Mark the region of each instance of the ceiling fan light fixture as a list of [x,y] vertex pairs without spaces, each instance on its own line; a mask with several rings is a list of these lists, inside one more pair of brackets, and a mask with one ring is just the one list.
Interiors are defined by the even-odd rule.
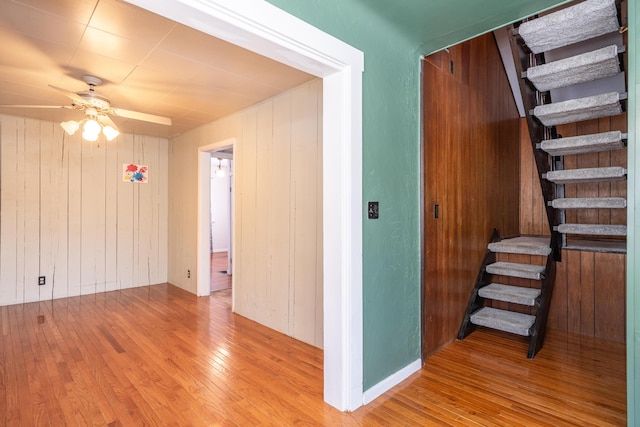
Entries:
[[111,141],[119,135],[120,133],[118,130],[110,126],[107,125],[102,128],[103,133],[108,141]]
[[84,132],[98,135],[100,132],[102,128],[100,124],[94,119],[92,118],[88,118],[85,122],[83,128]]
[[69,136],[74,135],[76,131],[80,128],[80,123],[76,121],[71,120],[69,121],[61,122],[60,125],[63,129]]
[[226,175],[225,171],[222,167],[222,161],[220,158],[216,158],[217,162],[218,160],[218,165],[215,171],[215,175],[220,178],[224,177]]
[[97,140],[99,135],[99,131],[98,133],[93,133],[85,129],[82,134],[82,138],[88,141],[93,142]]

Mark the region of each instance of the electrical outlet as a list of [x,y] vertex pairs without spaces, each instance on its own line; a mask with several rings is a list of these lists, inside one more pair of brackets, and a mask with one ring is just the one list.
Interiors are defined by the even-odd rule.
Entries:
[[191,273],[190,270],[187,270],[187,278],[190,278],[191,277]]
[[39,276],[38,279],[38,285],[41,286],[45,285],[46,283],[46,277],[44,276]]

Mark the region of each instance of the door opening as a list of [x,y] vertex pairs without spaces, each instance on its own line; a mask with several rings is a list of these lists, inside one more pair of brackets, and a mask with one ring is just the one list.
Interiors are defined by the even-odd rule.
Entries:
[[232,159],[233,153],[226,151],[211,152],[210,205],[210,249],[211,293],[232,288],[232,254],[231,250],[232,234],[231,220],[232,180]]
[[[213,291],[214,279],[217,283],[215,290],[232,288],[231,283],[233,272],[234,246],[233,218],[234,212],[233,182],[232,163],[235,138],[200,147],[199,152],[198,179],[198,232],[197,236],[198,252],[197,267],[198,271],[197,280],[197,296],[207,296]],[[220,263],[220,254],[224,252],[228,255]]]

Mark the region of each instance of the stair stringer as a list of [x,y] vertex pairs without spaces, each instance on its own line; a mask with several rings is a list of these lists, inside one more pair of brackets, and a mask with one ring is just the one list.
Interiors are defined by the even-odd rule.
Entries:
[[[552,170],[551,162],[555,162],[554,169],[563,169],[561,157],[552,157],[539,148],[543,140],[557,138],[555,127],[546,127],[532,116],[532,112],[539,103],[537,98],[547,96],[537,91],[529,81],[523,78],[518,78],[520,90],[522,95],[528,129],[539,181],[544,199],[546,214],[549,226],[549,231],[552,237],[552,251],[556,261],[561,261],[561,254],[562,240],[559,233],[554,228],[563,222],[561,217],[563,212],[553,207],[550,202],[558,197],[555,185],[542,177]],[[508,28],[511,48],[518,77],[523,75],[524,71],[533,64],[544,64],[544,54],[533,54],[517,35],[517,28],[513,25]]]
[[[551,249],[552,247],[552,253],[547,256],[545,274],[541,284],[541,293],[536,302],[536,319],[531,329],[531,336],[529,345],[527,358],[533,359],[537,353],[543,346],[553,291],[555,281],[556,269],[556,257],[553,251],[558,244],[554,245],[552,235]],[[560,237],[556,233],[556,238]]]

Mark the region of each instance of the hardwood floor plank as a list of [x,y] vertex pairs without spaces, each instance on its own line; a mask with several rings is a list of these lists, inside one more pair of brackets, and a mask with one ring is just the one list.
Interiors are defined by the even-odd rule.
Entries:
[[0,425],[79,425],[126,426],[130,425],[257,426],[321,425],[332,426],[510,426],[581,425],[620,426],[626,424],[625,351],[622,344],[550,330],[543,348],[534,360],[526,360],[526,340],[480,329],[464,340],[447,345],[430,357],[422,369],[372,403],[351,413],[341,413],[323,402],[323,362],[322,351],[230,312],[231,291],[220,291],[211,297],[199,298],[168,284],[0,308]]

